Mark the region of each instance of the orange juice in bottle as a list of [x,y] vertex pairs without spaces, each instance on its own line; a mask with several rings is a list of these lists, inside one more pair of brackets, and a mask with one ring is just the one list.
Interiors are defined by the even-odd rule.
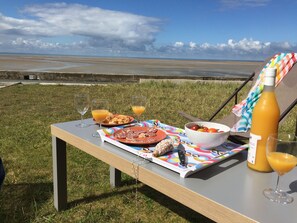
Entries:
[[272,68],[267,68],[266,70],[264,82],[264,88],[261,96],[253,110],[252,117],[252,122],[251,126],[250,135],[248,155],[248,167],[254,170],[262,172],[271,172],[272,170],[269,164],[266,157],[266,143],[267,139],[270,134],[278,132],[278,125],[279,121],[280,111],[276,98],[274,91],[275,79],[276,73],[276,69]]

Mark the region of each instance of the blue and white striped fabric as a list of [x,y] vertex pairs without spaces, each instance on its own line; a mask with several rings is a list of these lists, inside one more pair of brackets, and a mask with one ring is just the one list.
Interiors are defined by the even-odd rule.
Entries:
[[239,121],[231,128],[231,131],[236,132],[247,132],[251,128],[252,112],[258,100],[259,99],[264,88],[264,78],[265,72],[267,67],[277,68],[277,74],[275,82],[276,87],[284,77],[289,71],[296,62],[297,60],[297,53],[281,53],[275,55],[263,68],[260,73],[255,84],[250,91],[247,98],[238,104],[233,107],[232,112],[239,117],[241,117]]

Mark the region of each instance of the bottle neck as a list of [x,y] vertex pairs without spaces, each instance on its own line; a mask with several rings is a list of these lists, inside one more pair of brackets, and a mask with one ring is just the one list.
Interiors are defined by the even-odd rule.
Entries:
[[265,76],[264,83],[265,86],[274,86],[275,84],[275,76]]
[[263,92],[268,92],[266,91],[270,92],[274,91],[275,81],[275,75],[273,76],[265,76],[264,83],[264,87]]
[[263,93],[264,92],[274,92],[275,87],[274,86],[264,85]]

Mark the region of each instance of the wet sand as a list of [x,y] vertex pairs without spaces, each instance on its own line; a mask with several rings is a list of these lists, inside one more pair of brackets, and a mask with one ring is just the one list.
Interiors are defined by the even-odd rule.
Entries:
[[261,66],[262,62],[252,61],[223,61],[201,60],[188,60],[154,59],[124,58],[105,58],[87,57],[65,56],[30,55],[8,55],[2,54],[0,57],[0,71],[14,71],[37,72],[77,73],[108,74],[125,75],[149,75],[156,76],[160,75],[177,76],[194,76],[245,77],[253,72],[257,68]]

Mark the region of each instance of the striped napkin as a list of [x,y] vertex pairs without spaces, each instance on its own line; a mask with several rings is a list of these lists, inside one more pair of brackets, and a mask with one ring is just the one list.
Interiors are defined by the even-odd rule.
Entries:
[[297,53],[280,53],[273,56],[268,63],[264,66],[259,75],[254,85],[251,89],[246,99],[237,104],[232,108],[232,112],[237,116],[242,118],[231,128],[231,131],[236,132],[246,132],[250,129],[251,125],[252,111],[261,95],[264,88],[264,79],[266,68],[270,67],[277,69],[277,73],[275,81],[275,86],[276,88],[281,81],[297,61]]

